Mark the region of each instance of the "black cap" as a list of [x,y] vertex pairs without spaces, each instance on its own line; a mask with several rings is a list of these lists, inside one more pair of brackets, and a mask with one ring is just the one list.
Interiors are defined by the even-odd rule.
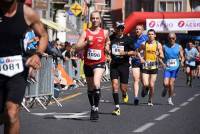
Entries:
[[125,28],[124,23],[125,22],[116,22],[116,28],[119,29],[124,29]]

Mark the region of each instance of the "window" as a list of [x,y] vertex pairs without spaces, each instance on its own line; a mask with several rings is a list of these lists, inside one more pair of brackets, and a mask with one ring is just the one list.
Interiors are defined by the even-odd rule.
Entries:
[[181,12],[182,10],[182,0],[178,1],[168,1],[164,0],[166,1],[160,1],[159,6],[159,11],[162,12]]
[[166,10],[166,2],[160,2],[160,10],[159,8],[160,12],[165,12]]

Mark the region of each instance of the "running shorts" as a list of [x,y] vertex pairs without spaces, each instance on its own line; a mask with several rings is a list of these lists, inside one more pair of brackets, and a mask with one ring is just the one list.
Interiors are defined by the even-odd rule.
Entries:
[[111,64],[110,67],[110,76],[111,80],[120,78],[120,83],[128,84],[129,74],[129,65],[130,67],[129,63],[124,63],[126,64]]
[[94,75],[93,70],[96,68],[101,68],[105,69],[106,65],[105,67],[105,62],[101,62],[103,63],[100,63],[92,65],[88,65],[84,64],[84,68],[83,66],[84,72],[86,77],[93,77]]
[[3,113],[4,111],[5,104],[7,101],[11,101],[15,103],[20,105],[22,101],[24,96],[27,83],[27,73],[25,70],[24,72],[17,74],[16,75],[12,77],[8,77],[3,75],[0,75],[0,113]]
[[194,70],[198,67],[197,66],[193,66],[186,64],[186,67],[188,67],[192,70]]
[[133,68],[142,68],[142,64],[140,63],[131,62],[132,69]]
[[142,69],[142,73],[149,74],[157,74],[158,73],[158,69],[153,69],[149,70],[145,69]]
[[177,76],[179,69],[175,69],[177,70],[172,70],[168,71],[170,70],[165,70],[163,76],[165,78],[177,78]]

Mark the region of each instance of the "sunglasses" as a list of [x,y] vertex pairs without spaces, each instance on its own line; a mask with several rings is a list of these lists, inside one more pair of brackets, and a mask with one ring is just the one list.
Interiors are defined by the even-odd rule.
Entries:
[[171,37],[172,38],[168,38],[171,40],[175,40],[175,38]]

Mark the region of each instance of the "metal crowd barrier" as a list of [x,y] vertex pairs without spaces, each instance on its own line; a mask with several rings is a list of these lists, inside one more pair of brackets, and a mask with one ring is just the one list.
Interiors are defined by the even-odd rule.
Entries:
[[35,80],[31,79],[28,79],[28,83],[26,89],[24,100],[22,103],[22,106],[28,111],[29,111],[27,107],[28,104],[28,107],[32,107],[35,103],[39,103],[44,109],[48,109],[46,107],[52,98],[57,104],[57,105],[62,107],[62,106],[54,96],[54,82],[53,84],[54,77],[52,71],[53,67],[54,69],[55,67],[53,63],[53,58],[51,57],[43,57],[41,58],[42,68],[38,71],[37,72],[35,78]]
[[[31,111],[27,108],[34,106],[32,105],[37,104],[39,103],[44,109],[48,109],[46,107],[52,99],[56,102],[57,105],[62,107],[62,106],[59,102],[54,96],[54,90],[55,92],[54,85],[54,75],[55,75],[52,70],[56,69],[57,64],[61,64],[64,68],[65,70],[74,81],[75,88],[76,87],[85,86],[86,82],[82,67],[83,63],[84,62],[80,59],[75,59],[73,64],[72,60],[64,61],[63,60],[58,58],[54,59],[50,56],[46,57],[42,57],[41,59],[42,67],[39,71],[38,70],[35,77],[35,81],[29,79],[28,86],[27,84],[24,100],[21,105],[29,112]],[[105,82],[109,81],[110,79],[109,65],[107,63],[106,66],[106,70],[103,76],[102,81]]]

